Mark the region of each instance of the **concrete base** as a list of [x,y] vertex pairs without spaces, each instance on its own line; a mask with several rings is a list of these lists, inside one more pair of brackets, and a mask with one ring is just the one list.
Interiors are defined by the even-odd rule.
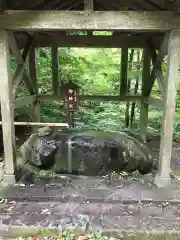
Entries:
[[3,178],[3,183],[11,185],[16,184],[16,179],[15,174],[5,174]]
[[154,179],[154,184],[155,184],[157,188],[161,188],[170,187],[171,185],[171,179],[170,175],[167,177],[161,176],[157,173]]

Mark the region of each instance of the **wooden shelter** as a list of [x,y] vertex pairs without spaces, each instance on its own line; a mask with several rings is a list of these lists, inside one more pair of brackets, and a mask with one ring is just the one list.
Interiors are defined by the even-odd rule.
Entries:
[[[4,141],[5,163],[5,174],[4,181],[8,183],[15,183],[15,144],[14,121],[13,113],[15,108],[30,104],[34,104],[34,122],[39,122],[39,101],[59,99],[57,90],[58,88],[58,47],[66,46],[69,47],[90,47],[123,48],[120,85],[120,95],[108,97],[98,96],[83,96],[83,99],[90,99],[94,100],[99,99],[121,101],[138,101],[141,105],[141,133],[145,136],[148,116],[148,105],[152,104],[164,110],[164,116],[162,122],[162,131],[160,153],[159,170],[154,182],[159,186],[167,186],[169,183],[170,164],[172,147],[173,124],[175,112],[176,84],[178,76],[180,53],[180,16],[178,13],[178,1],[168,0],[110,0],[33,0],[29,1],[19,0],[0,0],[0,90],[3,136]],[[35,47],[51,47],[52,51],[52,87],[54,91],[53,95],[38,96],[36,77]],[[143,77],[143,86],[141,95],[129,96],[127,92],[127,72],[128,48],[144,48]],[[16,98],[16,93],[21,81],[24,81],[29,91],[29,96],[19,99]],[[154,99],[150,97],[151,91],[156,78],[162,94],[162,99]],[[10,72],[10,54],[14,55],[16,61],[18,65],[15,75],[12,79]],[[113,31],[112,36],[95,36],[92,31],[102,31]],[[167,72],[165,78],[162,73],[161,64],[166,54],[167,56]],[[25,64],[28,54],[30,59],[29,74],[25,71]],[[85,31],[87,35],[72,35],[71,31]],[[150,63],[152,59],[153,69],[150,69]]]

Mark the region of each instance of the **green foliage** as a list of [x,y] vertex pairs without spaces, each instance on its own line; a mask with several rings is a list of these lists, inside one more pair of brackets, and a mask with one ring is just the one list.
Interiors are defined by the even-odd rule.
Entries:
[[[59,84],[67,82],[70,80],[81,86],[81,94],[90,95],[119,95],[120,69],[121,49],[99,49],[71,48],[59,48]],[[86,129],[104,130],[113,131],[120,131],[124,126],[124,122],[126,106],[124,103],[102,102],[103,101],[95,102],[86,101],[81,104],[80,110],[75,115],[75,121],[76,127],[82,127]],[[38,89],[40,94],[52,94],[52,81],[51,58],[51,48],[42,48],[37,50],[37,69]],[[67,114],[63,110],[63,105],[57,102],[42,102],[40,106],[41,108],[41,122],[67,122]],[[150,107],[149,118],[149,127],[159,132],[162,120],[162,112],[157,109]],[[139,80],[139,86],[138,93],[141,93],[141,78],[142,74],[141,63],[140,66],[140,70],[137,70],[137,66],[133,64],[132,69],[128,71],[128,76],[131,81],[131,94],[133,94],[135,84],[137,77]],[[177,103],[176,120],[174,126],[174,134],[175,138],[180,138],[180,99],[177,95]],[[32,117],[32,109],[29,107],[25,107],[17,111],[25,120]],[[135,114],[134,129],[139,130],[139,120],[140,110],[138,106],[136,106]],[[160,94],[157,82],[155,82],[152,96],[159,97]],[[12,72],[15,72],[16,65],[15,64],[14,59],[11,59],[11,64]],[[86,32],[71,32],[70,35],[86,35]],[[97,35],[108,35],[112,33],[101,31],[103,32],[93,32]],[[162,66],[163,73],[166,73],[166,58]],[[135,51],[136,59],[138,58],[136,49]]]

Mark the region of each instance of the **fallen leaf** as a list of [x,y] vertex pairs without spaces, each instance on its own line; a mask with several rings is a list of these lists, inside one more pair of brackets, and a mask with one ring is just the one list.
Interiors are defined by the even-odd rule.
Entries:
[[180,211],[177,211],[173,214],[177,216],[175,217],[178,217],[179,219],[180,215]]

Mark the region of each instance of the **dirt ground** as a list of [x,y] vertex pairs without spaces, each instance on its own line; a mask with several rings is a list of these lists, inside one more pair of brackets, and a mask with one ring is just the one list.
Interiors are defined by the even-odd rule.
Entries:
[[[180,176],[180,142],[175,142],[174,140],[172,147],[172,152],[171,165],[172,169],[176,171],[177,173],[178,171]],[[148,145],[151,150],[151,152],[153,157],[157,157],[159,156],[160,146],[160,138],[155,138],[153,139],[148,142]]]

